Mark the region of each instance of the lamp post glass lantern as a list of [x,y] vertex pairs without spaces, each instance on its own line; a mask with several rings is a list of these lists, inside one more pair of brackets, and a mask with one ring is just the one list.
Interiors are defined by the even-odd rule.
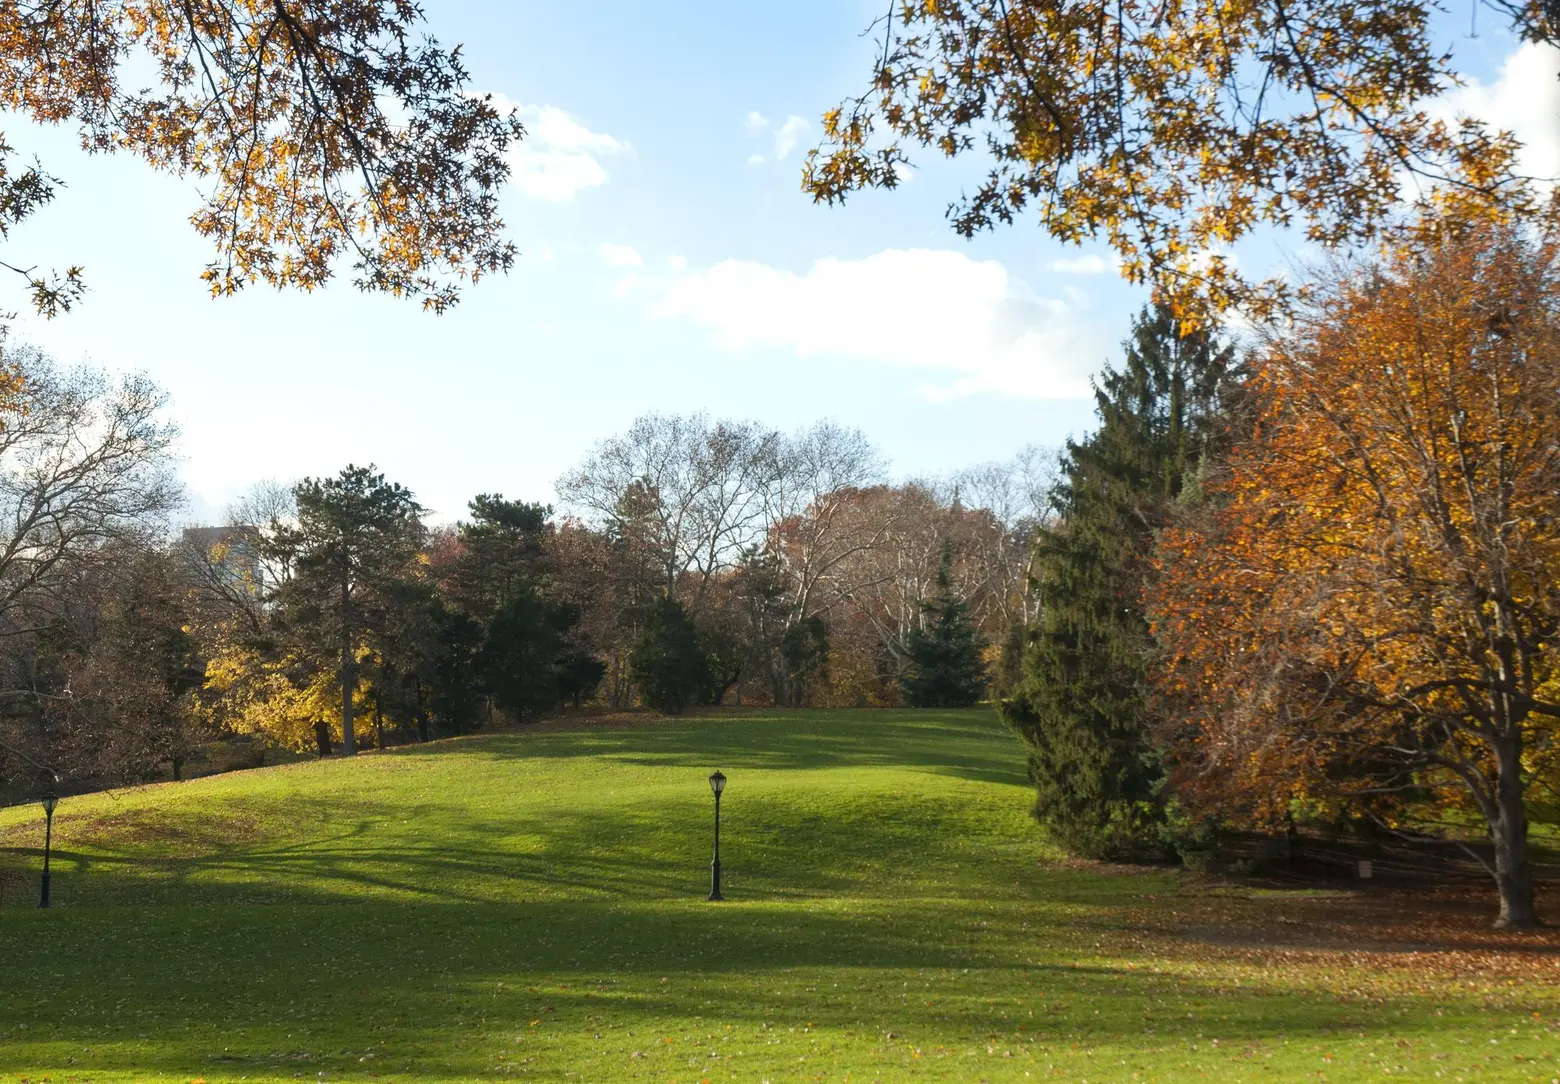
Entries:
[[50,907],[50,855],[52,843],[52,819],[58,800],[52,789],[40,800],[46,816],[46,837],[43,870],[41,880],[40,908]]
[[720,799],[726,784],[726,778],[718,769],[708,778],[715,801],[715,817],[714,850],[712,869],[711,891],[708,897],[709,901],[719,901],[723,899],[721,892],[720,835]]

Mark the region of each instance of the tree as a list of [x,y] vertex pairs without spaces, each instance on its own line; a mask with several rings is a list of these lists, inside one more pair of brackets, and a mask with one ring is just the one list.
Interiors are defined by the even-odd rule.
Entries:
[[385,624],[369,657],[371,696],[378,726],[382,715],[389,714],[392,720],[415,725],[418,739],[428,741],[435,729],[441,736],[468,733],[478,727],[482,714],[484,684],[479,661],[485,638],[484,625],[463,609],[450,603],[427,576],[410,576],[391,581],[385,602]]
[[496,705],[521,721],[557,706],[563,698],[578,699],[601,678],[568,635],[580,619],[580,609],[563,596],[550,567],[549,554],[557,549],[549,544],[554,534],[550,508],[483,493],[470,502],[471,519],[458,525],[455,538],[457,552],[447,574],[448,592],[460,606],[483,626],[483,643],[475,663],[483,686]]
[[143,377],[114,380],[85,368],[61,373],[36,351],[19,348],[8,355],[16,381],[12,394],[0,397],[0,779],[33,772],[40,763],[63,775],[105,778],[135,776],[105,742],[114,722],[94,707],[92,718],[70,712],[71,675],[100,640],[99,630],[115,592],[114,565],[135,566],[153,544],[180,499],[170,460],[174,431],[163,419],[164,394]]
[[[1284,282],[1246,283],[1226,254],[1227,246],[1263,226],[1301,226],[1310,241],[1331,247],[1371,240],[1396,212],[1404,172],[1437,183],[1451,178],[1485,193],[1512,185],[1513,141],[1470,119],[1448,126],[1427,106],[1458,79],[1431,26],[1432,5],[1404,2],[1362,4],[1347,0],[1263,0],[1234,7],[1217,0],[1167,6],[1150,0],[905,0],[890,5],[868,91],[825,114],[823,145],[809,155],[803,183],[816,200],[835,203],[864,188],[895,188],[904,175],[909,144],[952,158],[983,148],[991,164],[985,179],[948,211],[954,227],[965,236],[1009,222],[1031,208],[1055,240],[1078,244],[1104,234],[1129,280],[1152,285],[1187,320],[1241,302],[1258,316],[1284,297]],[[1497,5],[1531,38],[1555,42],[1560,26],[1556,5],[1507,0]]]
[[175,562],[149,539],[132,537],[113,541],[72,564],[69,578],[55,595],[49,622],[15,630],[6,640],[3,663],[9,686],[0,725],[0,757],[13,741],[31,749],[33,758],[73,785],[139,782],[156,777],[166,766],[178,780],[201,735],[188,693],[200,684],[204,673],[193,638],[186,630],[185,592]]
[[685,588],[691,611],[700,612],[709,579],[732,565],[761,537],[765,526],[766,498],[777,468],[778,434],[748,422],[710,421],[703,413],[686,417],[651,414],[636,419],[626,434],[601,442],[582,465],[559,479],[557,489],[567,503],[592,516],[618,538],[632,538],[648,563],[653,563],[663,592]]
[[631,657],[631,670],[646,705],[668,714],[680,714],[687,706],[708,700],[711,682],[709,662],[699,631],[680,603],[669,597],[662,597],[652,604]]
[[[217,249],[203,276],[214,294],[228,294],[253,281],[312,289],[332,277],[339,256],[352,258],[359,287],[422,298],[424,306],[440,312],[458,299],[458,283],[510,267],[514,256],[497,214],[498,191],[509,173],[504,151],[524,134],[516,117],[501,115],[490,96],[471,94],[460,54],[422,35],[420,8],[402,0],[107,0],[85,4],[26,1],[0,6],[0,104],[40,124],[77,123],[85,147],[136,154],[160,170],[207,179],[207,196],[192,221]],[[0,139],[0,236],[51,198],[57,181],[40,167],[10,169],[10,148]],[[69,307],[83,288],[80,267],[52,275],[8,262],[25,280],[36,308],[48,314]]]
[[187,594],[177,563],[165,552],[118,547],[116,581],[88,653],[86,680],[72,681],[73,691],[100,698],[120,743],[135,745],[134,754],[118,756],[119,765],[141,775],[157,765],[168,764],[174,780],[181,780],[183,765],[196,747],[196,726],[186,695],[204,683],[204,667],[196,641],[188,629]]
[[490,621],[495,613],[526,592],[537,590],[543,577],[545,540],[550,531],[550,506],[506,499],[498,494],[480,494],[469,503],[470,518],[456,527],[458,550],[448,574],[447,590],[452,599],[481,621]]
[[1064,846],[1091,857],[1121,856],[1141,847],[1161,815],[1161,766],[1147,720],[1148,662],[1153,647],[1143,605],[1155,530],[1168,523],[1172,505],[1216,445],[1237,377],[1230,354],[1202,331],[1187,331],[1164,306],[1137,318],[1120,372],[1107,369],[1095,390],[1100,427],[1084,442],[1068,442],[1053,499],[1060,522],[1037,535],[1033,580],[1038,616],[1029,633],[1018,690],[1001,709],[1030,746],[1030,775],[1036,786],[1036,815]]
[[25,601],[33,613],[25,620],[35,624],[50,596],[69,579],[74,565],[100,547],[156,528],[181,500],[170,462],[175,430],[161,418],[167,401],[162,391],[141,376],[110,382],[104,375],[84,369],[61,373],[36,351],[18,349],[9,355],[20,373],[23,390],[0,414],[0,601],[0,618]]
[[1337,272],[1294,330],[1267,345],[1256,372],[1257,438],[1234,450],[1226,472],[1211,483],[1209,514],[1166,535],[1156,610],[1168,657],[1178,786],[1188,801],[1249,824],[1278,820],[1297,802],[1342,802],[1397,832],[1417,832],[1470,810],[1488,827],[1501,926],[1535,924],[1525,802],[1534,783],[1556,781],[1553,751],[1560,722],[1560,515],[1560,207],[1538,222],[1512,222],[1500,210],[1429,204],[1374,265]]
[[323,661],[334,654],[338,661],[336,672],[341,695],[341,722],[344,752],[355,754],[354,708],[358,691],[359,653],[364,650],[363,638],[384,630],[390,611],[390,593],[395,583],[409,574],[425,535],[421,519],[422,508],[408,491],[367,467],[347,466],[336,478],[305,479],[295,486],[297,525],[281,534],[279,544],[290,550],[294,574],[281,593],[293,629],[316,659]]
[[925,623],[910,633],[907,644],[910,668],[900,683],[906,703],[914,707],[965,707],[975,704],[985,691],[985,668],[982,656],[984,646],[971,620],[967,604],[954,594],[951,581],[952,545],[945,542],[935,598],[923,604]]
[[568,612],[550,604],[532,589],[515,594],[492,616],[478,660],[479,672],[498,706],[521,722],[557,706],[562,697],[560,673],[566,652],[563,637],[573,619]]

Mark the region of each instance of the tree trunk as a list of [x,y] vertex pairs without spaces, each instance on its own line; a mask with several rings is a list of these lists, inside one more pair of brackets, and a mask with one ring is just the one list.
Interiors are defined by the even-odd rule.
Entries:
[[328,726],[325,721],[321,720],[314,724],[318,750],[321,757],[331,756],[331,740]]
[[377,749],[382,751],[385,747],[384,736],[382,707],[378,696],[376,693],[374,703],[376,735],[376,743]]
[[356,751],[353,711],[353,700],[356,682],[356,662],[352,642],[352,631],[349,617],[350,597],[349,585],[344,576],[341,586],[341,614],[342,626],[341,667],[343,754],[352,757]]
[[1499,896],[1500,912],[1495,924],[1496,928],[1529,928],[1539,925],[1535,907],[1531,864],[1528,856],[1527,827],[1520,765],[1521,751],[1517,740],[1505,738],[1493,742],[1499,773],[1496,790],[1496,817],[1490,826],[1495,858],[1495,876]]
[[182,776],[183,758],[175,756],[171,758],[171,765],[173,781],[182,781]]

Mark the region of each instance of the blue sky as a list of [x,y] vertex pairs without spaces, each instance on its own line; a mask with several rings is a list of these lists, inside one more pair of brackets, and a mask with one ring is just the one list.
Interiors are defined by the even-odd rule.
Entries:
[[[846,0],[753,4],[427,0],[430,28],[444,42],[463,42],[475,85],[520,106],[531,131],[502,209],[523,256],[512,274],[472,289],[453,313],[436,318],[403,301],[359,295],[345,279],[311,296],[253,288],[233,299],[208,299],[198,278],[208,252],[186,221],[196,202],[188,182],[154,174],[133,159],[82,156],[71,132],[8,124],[6,136],[68,182],[57,201],[12,234],[9,259],[85,266],[91,292],[75,312],[48,323],[25,317],[15,332],[65,361],[147,371],[172,393],[194,518],[206,518],[257,479],[290,479],[371,461],[414,490],[440,519],[456,518],[476,491],[552,501],[552,479],[645,410],[751,418],[786,430],[826,417],[864,429],[903,476],[943,473],[1086,430],[1092,418],[1086,377],[1112,355],[1143,295],[1114,278],[1104,250],[1062,249],[1030,222],[966,243],[942,219],[967,167],[928,163],[899,192],[863,194],[843,208],[816,207],[799,190],[800,159],[818,135],[819,114],[864,83],[873,45],[859,35],[883,5]],[[1560,94],[1554,54],[1516,46],[1485,12],[1481,37],[1468,38],[1466,10],[1447,17],[1445,37],[1474,81],[1456,100],[1528,134],[1545,174],[1560,172]]]

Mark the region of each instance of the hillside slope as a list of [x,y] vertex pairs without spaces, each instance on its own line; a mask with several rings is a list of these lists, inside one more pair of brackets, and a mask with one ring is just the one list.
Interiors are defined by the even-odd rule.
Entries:
[[[751,712],[623,727],[496,735],[66,800],[56,817],[55,909],[43,913],[8,891],[0,918],[0,1074],[57,1080],[465,1080],[520,1076],[550,1080],[1037,1079],[1055,1072],[1101,1079],[1210,1073],[1230,1079],[1323,1070],[1334,1080],[1390,1064],[1514,1079],[1550,1078],[1556,1005],[1554,946],[1534,943],[1523,987],[1488,969],[1474,986],[1427,980],[1425,966],[1388,947],[1354,959],[1326,946],[1264,943],[1257,935],[1334,901],[1207,898],[1169,873],[1124,873],[1053,861],[1028,815],[1022,752],[989,712]],[[0,811],[0,864],[36,866],[42,818],[29,806]],[[723,805],[724,904],[706,903],[712,804],[705,776],[717,766],[731,779]]]

